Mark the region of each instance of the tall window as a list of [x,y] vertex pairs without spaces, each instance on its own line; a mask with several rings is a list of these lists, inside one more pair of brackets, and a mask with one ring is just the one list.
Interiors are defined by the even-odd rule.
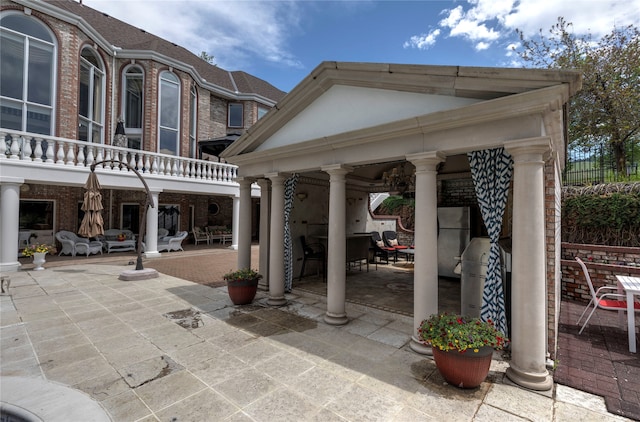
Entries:
[[230,103],[228,107],[228,127],[236,127],[240,128],[243,127],[243,104],[239,103]]
[[103,143],[104,101],[105,80],[102,63],[97,54],[89,46],[82,49],[80,68],[79,107],[79,140],[95,143]]
[[140,149],[142,148],[144,91],[144,75],[142,69],[138,66],[130,66],[125,69],[124,75],[123,92],[123,102],[122,107],[124,120],[125,130],[128,140],[128,144],[129,148]]
[[190,115],[189,138],[189,153],[190,158],[197,158],[197,111],[197,95],[196,91],[195,86],[192,85],[190,93]]
[[176,75],[167,71],[160,73],[160,85],[159,100],[160,104],[159,135],[159,152],[172,155],[179,155],[179,121],[180,113],[179,109],[180,93],[180,84]]
[[54,110],[53,106],[55,71],[56,46],[53,36],[43,24],[31,17],[10,12],[0,15],[0,127],[47,135],[53,134],[53,124]]
[[180,206],[176,204],[159,204],[158,209],[158,228],[164,228],[168,230],[170,235],[174,235],[180,228]]

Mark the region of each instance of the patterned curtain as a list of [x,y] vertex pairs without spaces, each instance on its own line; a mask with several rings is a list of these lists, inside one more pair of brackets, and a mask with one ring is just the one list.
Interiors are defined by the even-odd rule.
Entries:
[[292,288],[293,272],[293,258],[292,239],[290,225],[290,216],[293,205],[294,194],[299,176],[299,174],[294,174],[285,181],[284,216],[284,254],[285,286],[285,292],[291,292]]
[[512,157],[501,148],[469,152],[468,155],[472,176],[474,182],[476,195],[481,209],[481,213],[490,238],[490,251],[486,278],[484,287],[481,311],[481,319],[485,321],[490,320],[494,321],[496,327],[508,335],[505,307],[505,303],[500,262],[500,247],[498,243],[501,230],[503,217],[507,201],[508,191],[512,175],[513,163]]

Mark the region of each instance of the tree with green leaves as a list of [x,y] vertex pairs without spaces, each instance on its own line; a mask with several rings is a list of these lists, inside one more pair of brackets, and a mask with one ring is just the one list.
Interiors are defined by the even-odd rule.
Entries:
[[210,64],[214,65],[213,60],[214,62],[214,56],[209,54],[205,51],[202,51],[199,57],[203,60]]
[[515,51],[525,63],[532,67],[545,68],[578,69],[583,73],[583,87],[571,101],[569,111],[569,140],[572,147],[588,147],[598,145],[605,145],[611,147],[619,174],[625,174],[627,158],[625,152],[629,146],[640,144],[640,31],[632,25],[622,28],[614,28],[611,33],[597,41],[593,40],[591,35],[577,36],[572,32],[573,25],[561,17],[545,34],[541,28],[535,37],[527,39],[521,30],[517,30],[521,44]]

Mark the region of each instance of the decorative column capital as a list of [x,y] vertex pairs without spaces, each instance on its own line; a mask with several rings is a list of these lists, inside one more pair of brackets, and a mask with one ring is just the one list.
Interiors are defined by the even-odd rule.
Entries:
[[258,178],[256,181],[256,183],[260,186],[261,190],[268,189],[270,186],[270,179],[266,178]]
[[435,171],[440,163],[446,161],[446,155],[440,151],[435,151],[431,152],[426,152],[407,155],[404,157],[416,167],[416,173],[426,171]]
[[0,184],[10,184],[21,185],[25,183],[25,179],[21,177],[1,176],[0,177]]
[[551,151],[551,137],[538,137],[536,138],[530,138],[513,141],[505,143],[504,147],[505,151],[512,155],[514,162],[518,162],[539,161],[544,159],[543,155]]
[[330,165],[322,166],[321,170],[327,173],[331,176],[344,176],[349,173],[353,171],[353,167],[341,164],[334,164]]
[[290,175],[289,173],[273,172],[275,173],[268,173],[264,175],[266,178],[270,179],[273,184],[283,184]]
[[245,187],[250,187],[252,183],[253,183],[257,180],[255,178],[247,177],[238,177],[234,180],[240,185],[241,188]]

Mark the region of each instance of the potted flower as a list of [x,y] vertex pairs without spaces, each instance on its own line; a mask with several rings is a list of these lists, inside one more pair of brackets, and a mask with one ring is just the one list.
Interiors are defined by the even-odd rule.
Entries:
[[224,279],[227,283],[227,289],[230,298],[235,305],[243,305],[251,303],[256,295],[258,283],[262,276],[255,270],[248,268],[238,270],[229,272],[223,276]]
[[479,386],[486,377],[489,371],[493,351],[503,349],[508,343],[507,337],[497,329],[491,319],[485,322],[480,319],[446,313],[434,314],[422,322],[418,330],[418,337],[427,343],[431,345],[435,362],[439,371],[448,383],[463,388],[473,388]]
[[33,261],[35,265],[34,270],[38,271],[44,269],[43,265],[46,261],[45,260],[45,255],[50,252],[55,254],[56,250],[54,245],[40,244],[35,245],[29,245],[22,250],[22,255],[26,257],[33,257]]

